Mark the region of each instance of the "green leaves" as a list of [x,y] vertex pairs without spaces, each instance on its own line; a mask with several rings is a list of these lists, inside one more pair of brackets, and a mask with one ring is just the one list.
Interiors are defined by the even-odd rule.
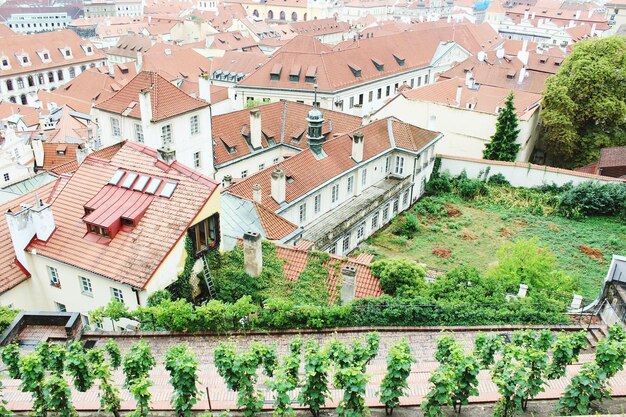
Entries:
[[320,410],[324,405],[330,394],[328,386],[328,375],[330,364],[328,349],[323,349],[315,342],[310,340],[306,343],[304,356],[305,362],[305,369],[304,384],[302,387],[299,398],[299,402],[309,407],[310,410],[314,417],[318,417]]
[[403,339],[391,346],[387,358],[387,372],[382,381],[381,385],[380,400],[385,406],[387,414],[393,413],[393,409],[400,406],[399,397],[403,396],[408,388],[407,380],[411,371],[411,365],[416,362],[412,356],[412,352],[407,340]]
[[65,366],[69,374],[73,376],[74,380],[74,385],[77,390],[81,392],[87,391],[93,384],[93,378],[94,380],[93,372],[87,360],[85,352],[82,346],[79,342],[72,342],[69,347],[67,356]]
[[594,362],[590,362],[583,365],[581,372],[572,378],[570,385],[566,388],[565,392],[560,400],[557,408],[559,412],[564,415],[582,415],[591,414],[591,410],[590,406],[593,401],[601,401],[609,396],[608,382],[606,378],[606,373]]
[[276,392],[273,416],[287,416],[293,414],[289,392],[294,390],[298,385],[299,379],[298,375],[302,345],[302,339],[298,337],[291,341],[290,346],[290,354],[286,356],[281,365],[277,369],[274,380],[270,383],[271,389]]
[[197,388],[198,381],[198,377],[197,373],[199,364],[194,353],[190,350],[188,345],[184,344],[179,344],[171,348],[166,352],[165,359],[165,368],[170,374],[170,383],[174,390],[171,402],[179,417],[189,417],[191,414],[191,409],[198,400],[198,396],[199,392]]
[[496,127],[496,131],[492,137],[490,142],[486,144],[483,153],[483,158],[488,160],[509,161],[515,161],[521,145],[517,140],[520,130],[518,127],[519,123],[513,102],[514,98],[513,92],[510,92],[505,102],[505,106],[498,115]]
[[406,259],[398,258],[400,259],[384,259],[374,262],[371,266],[372,274],[376,277],[380,279],[380,285],[385,294],[395,295],[409,289],[418,293],[422,289],[426,286],[424,279],[425,271],[416,262]]
[[151,369],[155,366],[156,362],[150,351],[150,347],[145,341],[141,340],[133,345],[128,353],[125,357],[123,363],[123,368],[125,376],[125,386],[129,388],[137,381],[144,377],[147,378]]
[[3,362],[7,367],[9,374],[10,378],[16,379],[20,378],[20,369],[19,365],[20,361],[20,351],[19,347],[17,343],[10,343],[2,349],[1,357]]

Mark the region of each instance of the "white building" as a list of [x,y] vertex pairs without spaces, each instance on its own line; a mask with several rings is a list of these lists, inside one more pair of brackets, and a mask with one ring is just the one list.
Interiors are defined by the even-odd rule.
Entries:
[[61,6],[45,7],[41,6],[31,7],[1,6],[0,13],[5,19],[4,24],[17,33],[32,33],[50,31],[65,29],[71,21],[79,17],[81,10],[78,6]]
[[37,101],[37,91],[42,89],[48,91],[56,88],[64,84],[88,68],[104,65],[106,60],[103,54],[99,51],[88,41],[82,39],[74,32],[69,30],[39,33],[26,36],[20,35],[0,38],[0,98],[22,104],[30,104],[34,105]]
[[[114,300],[122,302],[131,309],[145,304],[150,294],[173,283],[182,270],[186,258],[211,247],[219,248],[219,185],[178,162],[166,163],[159,158],[158,152],[144,146],[128,142],[107,159],[89,156],[72,176],[61,176],[57,180],[2,205],[3,217],[0,226],[0,304],[26,310],[55,311],[76,311],[85,314]],[[188,235],[193,245],[193,253],[185,253],[185,240]]]
[[[167,150],[171,157],[190,167],[209,175],[213,175],[213,157],[211,143],[211,122],[209,105],[206,101],[189,96],[155,72],[143,71],[111,97],[95,105],[92,116],[97,120],[101,146],[107,146],[125,140],[130,140],[157,149]],[[209,87],[207,82],[203,87]]]
[[[455,78],[445,80],[429,86],[403,92],[372,116],[376,119],[383,119],[393,116],[405,122],[421,127],[442,132],[444,138],[437,144],[437,152],[446,155],[481,158],[485,146],[495,132],[498,114],[502,109],[511,89],[473,83],[473,77],[466,80]],[[515,91],[514,102],[519,120],[520,131],[517,141],[521,146],[516,160],[526,162],[530,159],[539,131],[538,123],[541,95],[522,91]]]
[[[425,183],[431,172],[435,155],[435,145],[441,138],[441,134],[416,127],[392,118],[377,121],[346,134],[327,140],[322,135],[324,116],[318,109],[312,109],[308,116],[309,127],[307,133],[308,148],[276,165],[248,177],[224,190],[233,198],[255,202],[293,226],[292,230],[284,226],[285,236],[278,241],[295,244],[301,240],[311,242],[315,248],[335,254],[348,254],[362,241],[407,208],[423,194]],[[235,216],[236,212],[223,210],[222,217]],[[224,236],[231,239],[238,236]]]
[[[319,108],[339,111],[358,116],[363,116],[379,109],[387,101],[394,96],[402,85],[417,87],[434,82],[435,76],[480,50],[481,45],[489,45],[488,40],[482,38],[485,32],[472,31],[465,23],[453,27],[449,26],[404,32],[393,35],[344,42],[332,49],[311,37],[299,36],[280,49],[267,63],[239,83],[235,88],[237,99],[244,107],[248,101],[277,101],[283,99],[313,104],[314,96],[314,86],[318,85]],[[489,37],[499,38],[495,32],[487,25]],[[459,39],[461,43],[453,42],[452,38]]]
[[84,0],[84,13],[86,18],[113,17],[142,17],[143,15],[144,4],[142,0]]
[[3,140],[0,144],[0,189],[6,187],[30,177],[34,174],[34,170],[35,164],[33,151],[29,143],[29,134],[24,137],[16,134],[12,128],[6,128],[3,132]]

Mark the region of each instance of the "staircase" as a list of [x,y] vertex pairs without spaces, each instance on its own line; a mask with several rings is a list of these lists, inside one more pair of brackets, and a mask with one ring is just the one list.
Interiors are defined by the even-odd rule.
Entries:
[[605,325],[590,327],[586,335],[587,340],[590,348],[594,350],[597,346],[599,341],[604,338],[608,335],[608,327]]
[[209,295],[209,299],[215,298],[216,293],[215,288],[214,279],[208,264],[207,257],[202,255],[203,265],[203,274],[204,278],[208,291]]

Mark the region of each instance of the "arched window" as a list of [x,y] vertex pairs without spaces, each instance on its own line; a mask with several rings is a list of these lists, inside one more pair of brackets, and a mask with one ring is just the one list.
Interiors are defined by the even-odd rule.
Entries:
[[26,95],[24,94],[23,93],[20,97],[21,101],[21,104],[26,105],[28,104]]
[[42,85],[45,83],[45,77],[43,73],[39,73],[38,76],[38,82],[41,86]]
[[34,77],[31,75],[29,75],[27,79],[28,85],[30,87],[36,86],[35,85]]
[[85,71],[86,70],[86,66],[85,65],[81,65],[80,70],[81,68],[81,72]]
[[293,21],[297,21],[297,13],[295,12],[293,12],[291,16],[291,20]]
[[13,86],[13,81],[11,79],[7,79],[9,80],[6,80],[6,86],[8,91],[12,91],[14,87]]
[[270,19],[270,20],[274,18],[274,14],[272,10],[269,10],[268,15],[268,19]]
[[15,103],[16,103],[16,98],[13,96],[12,95],[9,99],[10,102]]
[[58,70],[57,73],[57,77],[59,81],[62,81],[64,79],[64,75],[62,70]]
[[307,13],[304,13],[303,20],[306,21],[307,21]]
[[257,17],[257,18],[259,17],[259,13],[257,9],[256,8],[253,12],[253,16]]
[[20,89],[24,88],[24,82],[22,78],[21,77],[16,80],[17,82],[17,88]]
[[48,72],[48,81],[50,82],[54,82],[54,73],[52,72]]
[[280,20],[285,20],[286,18],[285,12],[283,11],[281,11],[280,14]]

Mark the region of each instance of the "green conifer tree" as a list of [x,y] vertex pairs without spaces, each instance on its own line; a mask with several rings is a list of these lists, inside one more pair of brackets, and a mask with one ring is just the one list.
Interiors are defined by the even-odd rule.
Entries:
[[513,101],[514,96],[512,91],[506,99],[505,106],[499,113],[495,133],[491,138],[491,142],[486,145],[483,154],[483,159],[505,161],[515,161],[517,153],[520,148],[520,144],[516,142],[520,130],[518,127],[518,118],[515,112]]

